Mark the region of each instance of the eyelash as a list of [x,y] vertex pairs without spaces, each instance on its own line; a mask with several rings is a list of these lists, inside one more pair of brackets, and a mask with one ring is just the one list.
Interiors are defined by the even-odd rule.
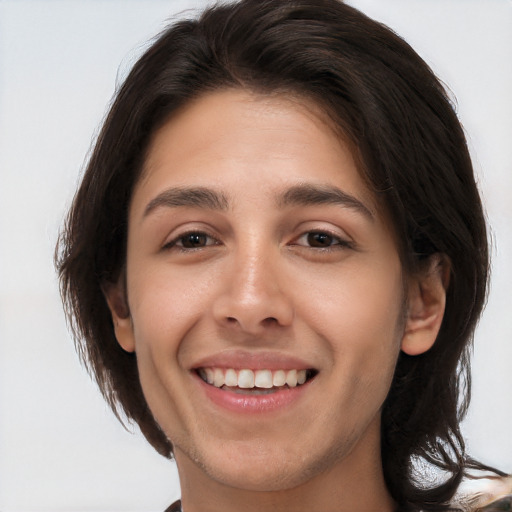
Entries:
[[[206,247],[213,246],[221,244],[216,238],[204,231],[198,230],[192,230],[181,234],[163,246],[163,250],[170,250],[175,248],[183,252],[187,252],[194,251],[202,249]],[[204,245],[197,247],[185,247],[182,242],[188,237],[194,236],[203,237],[214,242]]]
[[[299,241],[304,238],[307,238],[308,244],[300,245],[302,244],[294,243],[293,245],[310,248],[320,251],[325,252],[329,251],[345,249],[349,249],[353,248],[353,244],[349,241],[344,239],[337,235],[327,230],[311,230],[306,232],[301,235],[295,240]],[[317,246],[311,245],[309,238],[316,235],[320,235],[329,238],[331,243],[326,246]]]
[[[343,239],[339,236],[332,233],[327,230],[313,230],[303,233],[289,245],[313,249],[317,251],[326,252],[335,250],[348,249],[354,248],[352,242]],[[220,242],[214,237],[204,231],[196,230],[192,230],[181,234],[169,242],[164,245],[163,250],[177,249],[183,252],[188,252],[203,249],[212,246],[220,245]],[[185,247],[183,243],[186,238],[191,236],[202,237],[206,242],[210,241],[213,243],[208,243],[195,247]],[[311,244],[310,236],[322,236],[330,238],[330,244],[326,246],[315,246]],[[301,244],[297,243],[303,238],[307,239],[307,243]]]

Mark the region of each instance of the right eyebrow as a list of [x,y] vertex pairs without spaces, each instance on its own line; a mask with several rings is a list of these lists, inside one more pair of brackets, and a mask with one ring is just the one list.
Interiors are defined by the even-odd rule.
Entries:
[[226,211],[229,207],[229,202],[226,196],[221,193],[206,187],[179,187],[167,189],[159,194],[148,203],[144,211],[143,217],[146,217],[156,209],[164,207],[168,208],[185,207],[193,207],[213,210]]

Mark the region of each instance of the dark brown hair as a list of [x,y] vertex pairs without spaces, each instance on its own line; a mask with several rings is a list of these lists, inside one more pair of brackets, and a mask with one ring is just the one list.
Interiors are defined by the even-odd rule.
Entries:
[[[391,30],[337,0],[244,0],[207,9],[198,20],[180,21],[161,34],[133,68],[115,98],[96,143],[59,241],[57,263],[64,302],[81,356],[114,411],[136,422],[150,443],[163,455],[172,456],[172,445],[155,422],[143,396],[138,377],[136,355],[124,352],[117,343],[102,286],[119,278],[126,258],[127,212],[151,136],[181,106],[209,90],[241,88],[264,94],[292,94],[317,103],[356,149],[364,178],[392,217],[406,273],[414,271],[422,260],[437,252],[446,255],[452,266],[444,321],[433,349],[417,357],[400,354],[392,386],[382,412],[382,456],[386,481],[392,496],[405,509],[438,509],[451,498],[467,467],[482,467],[467,458],[459,425],[468,405],[470,390],[468,352],[474,329],[485,301],[488,275],[488,250],[485,221],[464,134],[450,101],[437,78],[411,47]],[[446,482],[426,488],[414,478],[413,461],[421,458],[446,471]]]

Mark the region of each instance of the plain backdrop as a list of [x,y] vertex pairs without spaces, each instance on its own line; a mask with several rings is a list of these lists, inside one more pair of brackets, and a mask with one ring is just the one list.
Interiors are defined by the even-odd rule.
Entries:
[[[132,434],[123,429],[103,402],[95,386],[79,364],[63,316],[52,259],[58,231],[77,184],[84,161],[113,92],[150,38],[163,29],[178,12],[207,5],[204,0],[0,0],[0,508],[1,512],[41,511],[162,511],[180,494],[175,466],[155,453],[134,427]],[[493,276],[488,308],[477,332],[474,362],[474,399],[463,429],[472,455],[512,472],[512,205],[512,2],[508,0],[353,0],[349,2],[393,28],[414,46],[457,97],[458,112],[467,132],[493,235]]]

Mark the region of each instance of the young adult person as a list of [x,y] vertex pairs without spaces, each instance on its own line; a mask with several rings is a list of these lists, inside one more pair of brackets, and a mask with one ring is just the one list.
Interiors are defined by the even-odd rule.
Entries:
[[[459,424],[469,402],[469,347],[485,299],[489,264],[485,221],[462,128],[439,81],[416,53],[392,31],[337,0],[244,0],[207,9],[198,20],[180,21],[164,32],[138,61],[117,94],[94,149],[61,238],[58,263],[64,300],[81,350],[112,410],[136,422],[158,452],[177,461],[183,500],[168,509],[188,512],[249,511],[342,511],[445,510],[467,471],[487,468],[467,456]],[[426,484],[415,464],[420,460],[443,472],[439,481]]]

